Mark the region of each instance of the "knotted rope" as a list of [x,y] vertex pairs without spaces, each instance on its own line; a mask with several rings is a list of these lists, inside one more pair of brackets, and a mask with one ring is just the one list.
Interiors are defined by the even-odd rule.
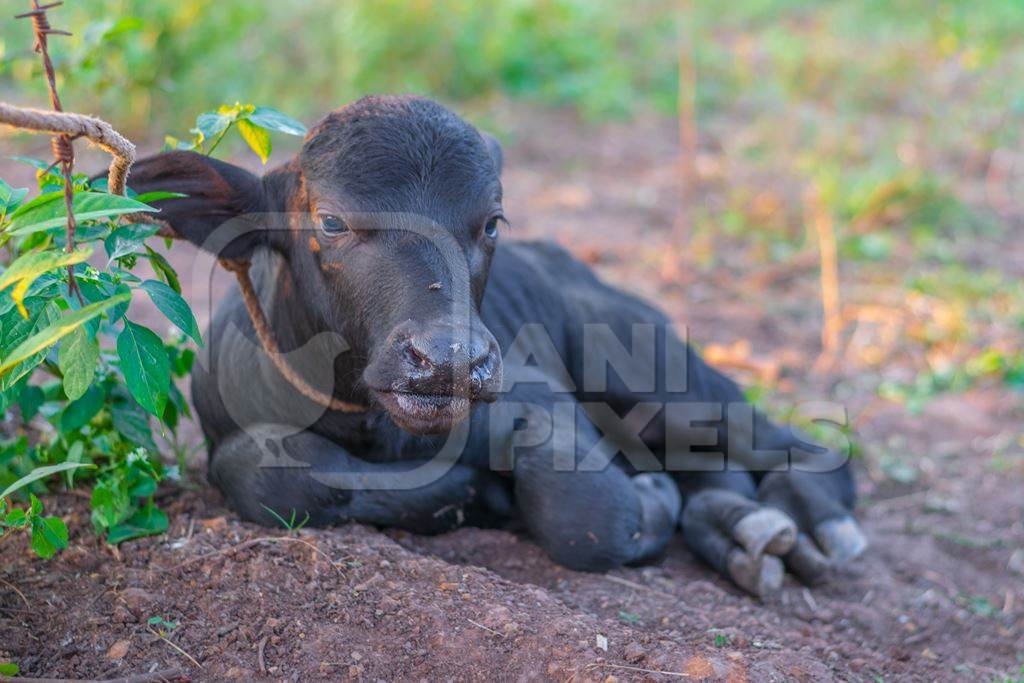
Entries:
[[23,108],[0,102],[0,122],[18,128],[31,131],[58,134],[54,139],[55,156],[62,164],[66,158],[73,163],[73,154],[66,157],[63,139],[68,139],[67,144],[70,149],[70,139],[83,137],[88,139],[113,157],[108,170],[108,186],[110,193],[123,195],[129,170],[136,157],[135,146],[104,121],[95,117],[72,113]]

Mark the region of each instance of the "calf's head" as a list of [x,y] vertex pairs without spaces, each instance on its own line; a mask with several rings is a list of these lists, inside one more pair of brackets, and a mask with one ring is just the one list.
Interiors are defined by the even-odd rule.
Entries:
[[369,395],[383,406],[399,426],[417,434],[444,432],[467,415],[473,402],[493,400],[501,380],[501,359],[497,343],[478,315],[502,217],[500,173],[501,153],[497,143],[436,103],[417,97],[369,97],[330,113],[310,131],[299,154],[285,165],[260,178],[236,166],[189,152],[170,152],[143,160],[134,169],[128,184],[137,191],[164,190],[186,193],[187,197],[157,202],[161,215],[179,235],[227,259],[247,259],[258,248],[274,249],[285,258],[295,289],[289,305],[300,305],[319,329],[339,332],[351,347],[349,362]]

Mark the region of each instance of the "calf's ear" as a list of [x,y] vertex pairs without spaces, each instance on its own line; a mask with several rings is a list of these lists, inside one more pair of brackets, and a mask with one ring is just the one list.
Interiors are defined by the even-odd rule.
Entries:
[[493,162],[497,173],[500,177],[503,167],[503,151],[501,146],[497,139],[489,133],[481,133],[482,138],[486,144],[488,151]]
[[256,247],[269,242],[269,234],[258,214],[274,210],[261,178],[240,167],[190,151],[172,151],[145,158],[133,165],[128,181],[129,188],[140,194],[157,191],[181,193],[188,196],[154,201],[152,205],[160,210],[154,216],[165,221],[177,235],[222,258],[234,260],[248,258]]

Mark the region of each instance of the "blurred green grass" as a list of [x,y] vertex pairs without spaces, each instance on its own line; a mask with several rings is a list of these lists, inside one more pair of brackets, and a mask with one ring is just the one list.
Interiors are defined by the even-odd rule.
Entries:
[[[150,2],[115,0],[82,0],[53,11],[53,24],[72,29],[76,35],[51,41],[57,65],[66,79],[65,98],[96,110],[124,112],[123,126],[138,129],[156,124],[179,127],[189,122],[180,115],[227,101],[270,101],[298,116],[316,116],[356,96],[372,92],[418,92],[458,103],[504,95],[575,106],[595,117],[630,114],[636,104],[673,108],[675,53],[671,2],[653,2],[638,9],[619,3],[572,0],[519,0],[491,3],[451,0],[434,2],[310,0],[302,3],[269,3],[233,0],[157,0]],[[0,80],[26,97],[42,95],[29,54],[29,23],[5,21],[0,32],[3,48]]]
[[[816,186],[838,221],[850,225],[842,247],[847,258],[883,258],[893,246],[884,238],[864,237],[874,227],[900,225],[913,234],[981,229],[987,218],[963,210],[952,191],[967,160],[984,158],[997,148],[1019,148],[1024,114],[1024,91],[1008,86],[1024,79],[1024,3],[948,0],[828,2],[801,0],[737,0],[727,5],[698,0],[643,0],[635,4],[601,0],[412,0],[308,0],[300,4],[228,0],[76,0],[52,12],[53,25],[75,32],[51,41],[63,99],[72,110],[97,113],[137,140],[160,140],[166,132],[183,138],[199,112],[237,101],[273,106],[310,123],[335,106],[370,92],[416,92],[443,100],[480,123],[512,99],[576,110],[586,122],[654,113],[671,117],[678,110],[680,45],[687,45],[698,77],[694,96],[697,128],[720,141],[752,171],[784,172]],[[27,21],[0,23],[0,98],[43,105],[47,100]],[[786,239],[798,239],[803,226],[745,215],[741,186],[727,219],[733,230],[769,231],[776,255],[786,254]]]
[[[415,91],[453,102],[481,102],[506,97],[574,107],[590,119],[628,116],[647,109],[671,114],[676,109],[678,40],[681,35],[694,44],[700,80],[696,94],[701,117],[725,110],[769,113],[799,102],[827,108],[841,119],[890,111],[908,117],[970,94],[972,108],[1024,108],[1024,95],[1005,87],[1009,69],[1021,67],[1024,3],[909,0],[848,3],[795,0],[738,0],[727,5],[689,0],[644,0],[638,3],[578,0],[502,0],[485,4],[466,0],[311,0],[301,3],[266,3],[237,0],[77,0],[52,12],[54,25],[72,30],[75,36],[51,40],[65,98],[81,109],[117,113],[120,125],[136,133],[155,127],[182,128],[196,111],[234,100],[267,102],[307,118],[367,92]],[[26,21],[4,21],[0,27],[0,90],[20,101],[36,101],[44,95]],[[961,72],[974,75],[962,83],[954,81]],[[14,13],[18,5],[12,0],[3,11]],[[935,99],[942,86],[949,97]]]

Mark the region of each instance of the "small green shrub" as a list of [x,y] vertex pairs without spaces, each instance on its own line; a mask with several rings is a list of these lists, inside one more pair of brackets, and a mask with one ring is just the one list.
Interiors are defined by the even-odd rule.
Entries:
[[[91,184],[83,175],[74,176],[73,212],[78,224],[74,249],[68,251],[62,177],[43,161],[23,159],[36,167],[40,195],[28,200],[28,190],[0,184],[0,298],[0,416],[16,406],[19,417],[15,435],[0,440],[0,536],[30,529],[33,551],[46,558],[67,545],[67,529],[60,518],[45,515],[38,495],[59,475],[64,486],[90,485],[93,529],[112,544],[165,531],[169,521],[153,499],[161,479],[180,477],[180,466],[167,466],[160,457],[160,442],[178,452],[177,430],[183,417],[190,417],[189,407],[176,383],[191,371],[195,345],[203,345],[200,331],[170,263],[154,246],[158,226],[143,222],[122,223],[119,218],[127,214],[141,215],[155,211],[147,202],[179,196],[161,192],[123,196],[107,194],[104,181]],[[199,115],[191,143],[174,144],[210,154],[232,126],[264,162],[271,151],[270,131],[304,134],[302,125],[271,108],[237,104]],[[141,296],[149,300],[176,330],[167,339],[129,317],[129,303]],[[149,261],[157,279],[144,279],[134,272],[141,261]],[[13,497],[27,498],[27,504],[15,505]]]

